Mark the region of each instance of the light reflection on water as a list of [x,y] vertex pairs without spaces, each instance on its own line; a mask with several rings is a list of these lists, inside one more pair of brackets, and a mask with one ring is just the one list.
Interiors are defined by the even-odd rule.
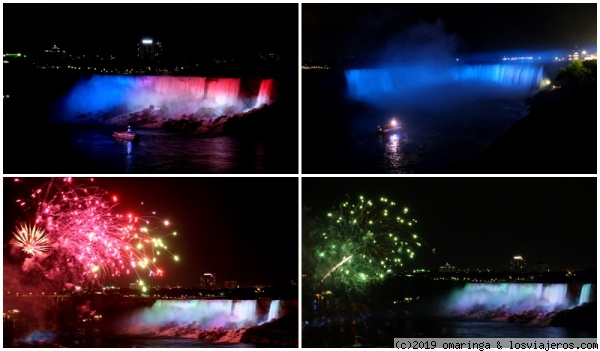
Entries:
[[[257,140],[246,140],[228,136],[209,138],[187,137],[161,131],[138,131],[140,142],[122,141],[115,141],[121,148],[116,150],[106,145],[103,136],[91,135],[89,146],[93,153],[97,154],[97,162],[103,163],[102,167],[106,169],[118,167],[119,163],[113,161],[121,159],[121,166],[126,173],[235,173],[246,172],[251,173],[264,171],[265,156],[263,141]],[[115,169],[115,173],[120,173],[119,169]]]
[[269,139],[249,137],[223,136],[207,138],[181,135],[161,130],[141,130],[135,131],[141,136],[139,141],[129,141],[113,139],[111,129],[61,129],[41,135],[42,140],[37,144],[44,145],[44,166],[30,164],[20,157],[18,162],[22,163],[18,168],[20,172],[29,173],[27,168],[31,167],[38,173],[109,173],[113,174],[132,173],[224,173],[288,173],[279,169],[284,165],[293,164],[298,156],[293,152],[286,154],[280,150],[281,145]]
[[402,143],[406,142],[407,138],[406,134],[400,133],[395,133],[388,135],[384,135],[380,137],[381,142],[385,143],[384,152],[384,158],[388,168],[394,173],[401,173],[402,169],[406,162],[405,159],[405,155],[402,148]]
[[[470,160],[504,133],[512,124],[526,115],[527,111],[525,103],[519,100],[505,100],[501,101],[483,101],[444,112],[423,110],[404,110],[372,108],[347,116],[348,130],[343,140],[346,145],[340,147],[346,155],[337,155],[339,159],[349,160],[349,164],[344,167],[354,173],[451,173],[454,167],[459,167]],[[401,133],[378,135],[375,127],[389,122],[390,115],[401,121],[403,129]],[[336,166],[333,161],[329,167]]]

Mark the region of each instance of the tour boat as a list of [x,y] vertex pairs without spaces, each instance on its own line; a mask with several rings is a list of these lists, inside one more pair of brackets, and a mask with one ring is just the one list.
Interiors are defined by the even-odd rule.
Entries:
[[378,133],[384,134],[398,132],[401,130],[401,126],[399,122],[398,122],[394,119],[393,118],[390,122],[384,125],[378,126]]
[[113,137],[119,139],[129,140],[132,141],[137,140],[139,139],[139,135],[131,130],[131,129],[128,125],[128,127],[127,131],[116,131],[113,133]]

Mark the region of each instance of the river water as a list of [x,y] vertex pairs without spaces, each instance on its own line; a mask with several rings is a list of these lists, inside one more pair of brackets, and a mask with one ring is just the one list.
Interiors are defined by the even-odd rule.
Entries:
[[135,142],[118,140],[112,137],[113,130],[105,127],[85,128],[50,125],[43,128],[38,127],[27,132],[27,140],[5,139],[4,173],[14,174],[27,173],[43,174],[52,173],[81,174],[183,174],[216,173],[220,174],[235,173],[285,173],[294,172],[297,167],[297,150],[287,151],[276,138],[224,136],[208,138],[193,136],[187,136],[161,130],[137,130],[141,140]]
[[[515,123],[527,115],[528,110],[524,97],[511,94],[485,95],[470,99],[468,93],[463,93],[462,99],[453,99],[452,95],[457,86],[440,87],[417,94],[413,92],[414,99],[396,101],[389,99],[380,104],[363,103],[350,98],[341,71],[332,70],[320,72],[303,72],[302,123],[302,163],[303,173],[324,173],[379,174],[467,173],[463,171],[476,156],[504,133]],[[377,133],[377,127],[389,122],[393,117],[402,125],[400,133],[381,135]]]
[[527,325],[496,321],[488,321],[442,318],[409,318],[401,317],[384,321],[364,320],[359,319],[347,321],[343,326],[326,319],[316,323],[305,321],[302,333],[302,347],[350,347],[360,345],[367,347],[391,347],[395,338],[585,338],[596,337],[595,333],[589,331],[575,330],[562,327]]

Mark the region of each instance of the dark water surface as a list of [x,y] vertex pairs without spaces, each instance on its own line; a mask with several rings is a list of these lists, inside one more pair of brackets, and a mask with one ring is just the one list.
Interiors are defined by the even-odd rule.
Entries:
[[4,342],[4,347],[20,347],[31,348],[46,347],[59,348],[66,347],[89,348],[226,348],[253,348],[257,345],[245,343],[216,343],[209,341],[192,338],[157,337],[139,335],[141,336],[102,336],[79,338],[81,337],[72,337],[50,342],[43,340],[39,341],[17,340],[13,343]]
[[[355,101],[347,97],[347,87],[340,70],[319,72],[303,72],[302,127],[302,159],[303,173],[358,173],[362,174],[385,173],[389,174],[406,173],[461,173],[463,167],[529,112],[524,97],[494,98],[455,101],[439,97],[450,92],[441,89],[423,93],[418,102],[408,104],[389,101],[379,106]],[[388,123],[393,117],[402,124],[402,133],[379,135],[376,126]]]
[[232,348],[251,348],[256,346],[252,344],[242,343],[213,343],[209,341],[194,339],[171,338],[165,337],[125,337],[103,338],[99,338],[92,341],[93,345],[86,343],[79,346],[84,347],[125,347],[129,348],[133,347],[142,348],[221,348],[225,347]]
[[[509,128],[513,123],[526,115],[527,110],[523,100],[499,100],[495,101],[479,101],[442,113],[438,111],[402,111],[391,109],[386,110],[373,108],[350,117],[350,126],[347,150],[353,162],[351,166],[358,173],[442,173],[451,172],[453,167],[458,167],[476,155]],[[393,116],[402,123],[403,132],[384,135],[375,134],[375,126],[387,123]]]
[[161,130],[139,130],[140,140],[135,142],[113,139],[112,134],[113,130],[103,127],[87,128],[50,125],[44,128],[38,128],[29,132],[27,140],[5,140],[4,173],[34,173],[38,174],[55,173],[82,174],[93,173],[112,174],[201,173],[283,173],[294,172],[297,167],[297,150],[286,151],[277,140],[263,137],[251,137],[225,136],[206,138],[195,136],[187,136]]
[[595,337],[595,333],[559,327],[527,325],[498,321],[489,321],[431,318],[416,319],[410,318],[401,318],[394,321],[388,320],[385,324],[385,330],[379,328],[383,326],[373,322],[356,320],[355,322],[339,325],[326,320],[307,326],[306,322],[302,333],[303,337],[303,347],[349,347],[359,345],[367,347],[391,347],[395,338],[584,338]]

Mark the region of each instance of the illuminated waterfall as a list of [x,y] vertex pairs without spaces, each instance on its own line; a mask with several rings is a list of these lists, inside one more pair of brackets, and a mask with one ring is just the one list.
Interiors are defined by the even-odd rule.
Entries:
[[487,310],[502,309],[506,310],[512,313],[519,313],[525,311],[537,309],[542,309],[546,311],[552,311],[559,310],[570,307],[570,303],[567,298],[567,284],[517,283],[468,283],[465,287],[454,292],[450,298],[447,305],[448,310],[458,313],[465,313],[473,309]]
[[272,103],[274,79],[263,79],[258,92],[250,93],[251,88],[244,92],[241,78],[216,78],[194,77],[159,76],[95,75],[88,78],[80,80],[65,97],[63,102],[65,117],[75,117],[87,114],[104,113],[116,108],[124,109],[129,112],[133,112],[148,108],[152,105],[156,108],[161,108],[166,117],[175,118],[184,114],[189,115],[203,109],[211,109],[214,115],[232,114],[240,113],[249,108]]
[[263,105],[263,104],[267,104],[267,105],[271,103],[271,97],[273,86],[273,79],[263,79],[261,82],[260,89],[259,87],[259,92],[255,106],[255,107],[259,107]]
[[206,94],[207,99],[216,102],[217,105],[224,106],[234,106],[238,102],[238,98],[240,86],[240,79],[226,78],[219,78],[215,79],[211,79],[207,81]]
[[454,70],[454,79],[458,81],[467,81],[488,82],[500,84],[504,86],[512,87],[520,89],[536,89],[541,86],[544,75],[543,67],[538,65],[516,64],[497,64],[495,65],[464,65]]
[[379,69],[357,69],[353,70],[345,70],[345,76],[347,81],[349,93],[351,97],[358,98],[366,97],[372,94],[385,93],[389,93],[393,91],[394,87],[390,74],[387,70]]
[[353,69],[344,71],[348,94],[353,99],[376,103],[385,103],[402,99],[409,102],[415,99],[430,104],[449,95],[454,99],[466,99],[481,94],[485,94],[492,98],[510,93],[524,94],[541,88],[544,84],[545,79],[543,66],[534,64],[461,65],[457,66],[420,63],[412,63],[404,66],[392,65],[383,68],[371,69]]
[[582,305],[582,304],[590,302],[591,300],[592,284],[584,284],[582,287],[581,293],[580,293],[578,305]]
[[128,325],[133,326],[139,329],[160,327],[168,325],[184,325],[192,323],[196,323],[200,328],[206,329],[219,328],[244,327],[253,326],[258,324],[257,306],[257,300],[157,300],[152,306],[143,309],[132,316]]
[[270,306],[267,321],[271,321],[271,320],[279,318],[280,308],[280,300],[272,300],[270,304]]
[[240,321],[244,324],[257,325],[257,306],[255,300],[239,300],[233,302],[233,315],[234,321]]

